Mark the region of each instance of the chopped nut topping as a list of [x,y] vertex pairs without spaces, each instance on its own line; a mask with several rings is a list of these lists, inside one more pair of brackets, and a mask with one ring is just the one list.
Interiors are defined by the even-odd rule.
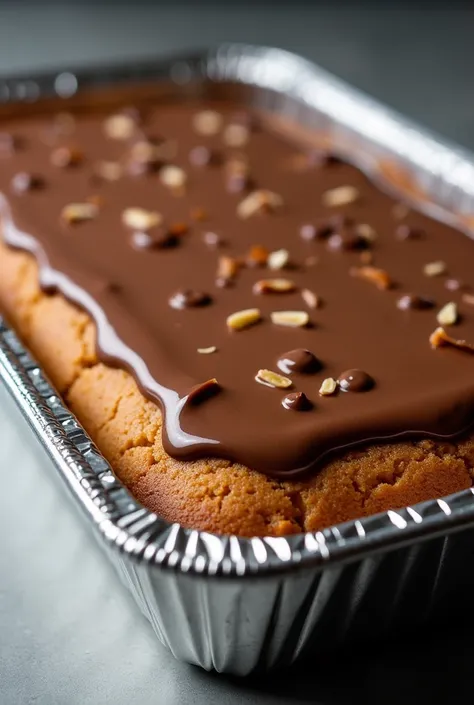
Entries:
[[118,162],[110,161],[100,161],[96,166],[96,172],[98,176],[107,181],[117,181],[122,175],[123,171],[122,167]]
[[209,136],[217,134],[220,130],[222,126],[222,115],[213,110],[204,110],[194,115],[192,124],[195,131],[199,134]]
[[340,207],[354,202],[358,200],[360,195],[358,189],[353,186],[347,185],[346,186],[342,186],[331,189],[325,192],[322,197],[323,205],[327,207]]
[[72,203],[67,205],[62,209],[61,218],[68,223],[71,224],[79,223],[85,221],[94,219],[98,214],[99,209],[96,204],[84,202],[86,203]]
[[452,346],[469,353],[474,353],[474,345],[462,340],[453,338],[446,333],[442,327],[438,327],[430,336],[429,341],[432,347],[436,348],[444,346]]
[[275,311],[270,314],[271,319],[274,324],[277,325],[289,327],[305,327],[309,322],[309,316],[307,312],[303,311]]
[[274,293],[288,293],[295,290],[296,286],[294,282],[290,280],[281,278],[260,280],[255,283],[253,287],[253,291],[255,294]]
[[83,158],[82,152],[78,149],[66,147],[59,147],[52,152],[51,157],[51,163],[55,166],[62,168],[73,166],[76,166],[82,162]]
[[365,240],[369,243],[373,243],[377,238],[377,234],[374,228],[367,224],[360,224],[356,226],[355,231],[357,235]]
[[211,354],[216,352],[217,351],[217,347],[215,346],[208,346],[210,347],[201,348],[197,348],[197,352],[200,354]]
[[223,139],[226,145],[233,147],[242,147],[248,142],[249,136],[249,131],[247,127],[243,125],[237,124],[229,124],[225,129],[223,135]]
[[212,378],[192,388],[188,395],[187,400],[189,404],[198,404],[210,398],[220,391],[221,388],[216,378]]
[[464,293],[462,296],[462,301],[467,304],[470,305],[474,305],[474,295],[469,293]]
[[281,249],[272,252],[269,254],[267,263],[269,268],[273,270],[277,270],[282,269],[288,264],[289,260],[289,252],[285,249]]
[[367,265],[350,269],[350,273],[354,276],[364,279],[376,285],[378,289],[384,290],[389,289],[392,285],[392,281],[388,274],[385,270],[373,266]]
[[122,221],[127,227],[142,231],[146,231],[161,224],[163,219],[160,213],[140,208],[126,208],[122,214]]
[[456,303],[450,302],[443,306],[437,315],[437,319],[438,323],[442,326],[446,326],[453,325],[458,321],[458,313]]
[[283,204],[282,198],[276,193],[266,190],[256,190],[249,194],[237,207],[237,215],[244,219],[248,218],[260,212],[272,212]]
[[260,310],[256,308],[246,309],[234,313],[228,316],[226,322],[228,327],[233,330],[241,330],[255,324],[261,320],[261,315]]
[[322,396],[326,396],[333,395],[337,390],[338,385],[334,378],[329,377],[323,381],[319,390],[319,394]]
[[166,186],[173,189],[179,189],[185,185],[187,179],[186,174],[183,169],[179,167],[171,165],[167,165],[160,169],[159,176],[161,182]]
[[447,270],[446,264],[442,261],[437,261],[426,264],[423,268],[423,272],[426,276],[433,277],[439,276],[445,273]]
[[285,389],[292,386],[292,380],[279,374],[267,369],[260,369],[257,373],[255,379],[260,383],[273,388]]
[[219,256],[217,274],[217,280],[222,280],[227,282],[234,279],[238,272],[240,267],[238,260],[230,256],[226,255]]
[[317,308],[321,305],[321,301],[319,297],[312,291],[308,289],[304,289],[301,291],[301,295],[306,305],[310,308]]
[[266,265],[268,260],[269,253],[268,249],[260,245],[256,245],[251,247],[249,252],[246,257],[246,262],[247,266],[252,267],[262,267]]
[[136,127],[136,122],[131,116],[124,114],[117,114],[111,116],[104,121],[104,131],[108,138],[119,140],[126,140],[132,137]]

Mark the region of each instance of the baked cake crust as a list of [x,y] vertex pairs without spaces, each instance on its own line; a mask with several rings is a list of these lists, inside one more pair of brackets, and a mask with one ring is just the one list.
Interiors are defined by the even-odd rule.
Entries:
[[0,307],[43,367],[67,403],[110,463],[116,474],[142,504],[166,519],[196,529],[247,536],[278,536],[305,531],[315,531],[336,523],[450,494],[473,486],[474,432],[451,443],[425,440],[374,445],[348,452],[327,463],[318,474],[304,481],[280,481],[229,461],[214,459],[191,461],[174,460],[164,451],[161,439],[161,415],[157,406],[142,395],[131,376],[125,371],[109,367],[99,362],[95,350],[95,327],[89,316],[57,294],[46,294],[39,289],[37,265],[31,255],[10,248],[0,242]]

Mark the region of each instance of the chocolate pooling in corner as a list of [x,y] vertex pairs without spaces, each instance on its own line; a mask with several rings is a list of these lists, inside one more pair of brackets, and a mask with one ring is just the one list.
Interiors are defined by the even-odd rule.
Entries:
[[74,116],[48,114],[3,120],[0,137],[2,235],[8,245],[30,251],[38,261],[41,285],[49,292],[58,291],[87,311],[96,322],[98,355],[105,362],[129,370],[146,396],[160,404],[164,413],[163,440],[168,454],[185,459],[220,456],[284,479],[315,469],[329,454],[352,445],[393,438],[452,437],[469,427],[474,419],[474,244],[466,235],[399,204],[353,166],[311,150],[289,126],[283,131],[266,115],[242,117],[241,105],[229,103],[196,104],[181,102],[104,113],[93,107]]

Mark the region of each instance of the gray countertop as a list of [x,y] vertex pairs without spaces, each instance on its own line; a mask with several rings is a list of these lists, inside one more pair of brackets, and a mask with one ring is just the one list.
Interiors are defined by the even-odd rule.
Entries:
[[[83,705],[149,703],[161,705],[218,704],[318,703],[325,705],[400,703],[448,703],[469,691],[474,651],[467,630],[458,625],[452,632],[411,638],[404,643],[377,645],[330,656],[290,673],[244,680],[221,677],[177,662],[158,642],[94,542],[88,530],[57,483],[49,463],[4,391],[0,389],[0,689],[0,704]],[[459,4],[425,3],[418,8],[406,3],[263,3],[195,4],[125,3],[0,3],[0,73],[155,55],[225,41],[260,43],[293,49],[450,138],[474,148],[474,93],[472,89],[472,32],[474,8]]]

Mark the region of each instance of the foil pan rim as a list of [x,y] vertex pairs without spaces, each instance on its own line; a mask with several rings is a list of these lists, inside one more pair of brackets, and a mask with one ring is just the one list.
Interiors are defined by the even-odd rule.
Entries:
[[[110,466],[73,415],[66,407],[37,364],[4,319],[0,315],[0,376],[75,496],[108,544],[152,568],[166,568],[192,575],[242,578],[305,569],[319,570],[343,562],[359,560],[376,551],[394,549],[406,544],[459,530],[474,523],[474,488],[437,500],[352,521],[320,531],[281,537],[246,538],[216,535],[171,524],[141,506],[114,475]],[[464,189],[468,196],[474,197],[474,154],[437,138],[304,59],[284,50],[243,45],[227,44],[210,50],[134,64],[45,72],[35,75],[0,78],[0,104],[30,102],[53,96],[68,99],[84,88],[99,87],[129,80],[170,79],[180,86],[195,80],[240,82],[271,89],[283,95],[288,95],[311,107],[325,103],[339,120],[343,110],[350,130],[352,103],[368,116],[372,139],[386,139],[389,130],[393,139],[404,137],[400,158],[420,158],[433,177],[442,179],[449,173],[451,186]]]

